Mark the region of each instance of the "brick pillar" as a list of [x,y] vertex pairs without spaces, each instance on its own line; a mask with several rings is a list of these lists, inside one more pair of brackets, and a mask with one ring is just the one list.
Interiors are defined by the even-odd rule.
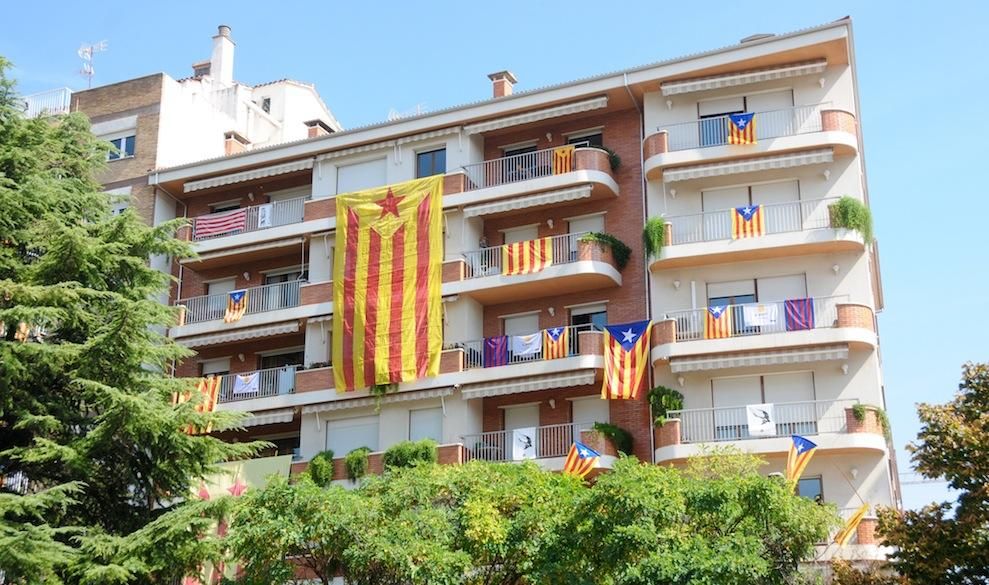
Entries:
[[487,75],[492,82],[493,98],[499,98],[511,95],[513,92],[513,85],[517,82],[517,78],[510,71],[504,70]]
[[862,519],[856,530],[857,543],[861,545],[877,545],[881,544],[881,539],[875,534],[878,526],[878,519],[873,517],[867,517]]
[[443,190],[443,194],[448,195],[460,193],[466,191],[466,175],[462,170],[444,175]]
[[593,430],[584,430],[580,432],[580,442],[602,455],[607,455],[617,457],[618,452],[613,443],[600,432]]
[[854,134],[856,133],[856,122],[855,118],[851,113],[841,110],[821,110],[822,124],[822,131],[842,131]]
[[316,119],[318,120],[311,120],[304,123],[307,128],[307,138],[314,138],[331,134],[333,131],[324,121]]
[[878,415],[874,408],[866,406],[863,419],[861,422],[856,417],[852,408],[845,408],[846,420],[846,428],[848,433],[870,433],[885,436],[882,425],[879,421]]

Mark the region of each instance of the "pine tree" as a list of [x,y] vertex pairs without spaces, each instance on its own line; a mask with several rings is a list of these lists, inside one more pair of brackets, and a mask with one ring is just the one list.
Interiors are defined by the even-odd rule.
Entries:
[[4,324],[0,342],[0,478],[7,478],[6,487],[0,487],[0,562],[8,583],[126,583],[173,580],[196,562],[163,565],[134,552],[163,537],[176,548],[198,536],[187,526],[162,526],[163,521],[188,522],[187,514],[164,514],[181,506],[191,484],[210,474],[218,461],[254,454],[256,444],[230,445],[207,435],[189,435],[183,431],[189,423],[219,427],[235,425],[239,415],[227,413],[198,414],[192,402],[172,407],[171,393],[190,390],[194,381],[168,377],[174,363],[190,354],[159,332],[176,318],[173,311],[153,299],[169,284],[168,277],[147,265],[150,255],[187,256],[190,248],[173,237],[182,220],[149,228],[131,211],[114,216],[95,178],[104,163],[109,145],[94,138],[82,114],[24,119],[13,82],[5,76],[9,63],[0,56],[0,319]]

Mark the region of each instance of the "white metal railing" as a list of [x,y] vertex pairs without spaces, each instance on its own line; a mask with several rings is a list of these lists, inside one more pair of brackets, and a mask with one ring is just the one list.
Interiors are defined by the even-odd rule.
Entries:
[[531,152],[503,157],[463,166],[467,179],[466,184],[466,190],[473,190],[553,175],[553,148]]
[[[461,436],[465,449],[465,461],[475,460],[492,461],[513,461],[515,448],[513,430],[495,431]],[[592,429],[594,422],[585,423],[567,423],[535,427],[534,452],[536,458],[565,457],[574,441],[579,440],[581,431]]]
[[[448,344],[445,349],[463,349],[465,354],[465,369],[485,368],[485,346],[486,340],[482,339]],[[537,361],[547,359],[546,354],[547,348],[543,345],[541,351],[518,356],[513,350],[512,343],[512,336],[507,336],[505,354],[505,359],[489,360],[488,368],[494,365],[507,365]],[[564,327],[567,331],[567,347],[566,354],[558,357],[571,357],[579,354],[579,333],[595,330],[591,324],[581,325],[572,325]],[[542,335],[542,330],[536,333]]]
[[[247,288],[247,306],[245,314],[251,314],[298,306],[300,302],[300,290],[301,280],[291,281]],[[226,311],[229,297],[228,293],[189,297],[178,301],[175,304],[185,306],[185,324],[189,324],[222,319]]]
[[296,372],[299,366],[292,365],[275,368],[264,369],[239,375],[243,376],[258,375],[256,388],[248,384],[242,384],[239,388],[236,383],[237,374],[228,374],[222,376],[218,403],[225,403],[294,393]]
[[[820,199],[761,205],[761,209],[766,234],[784,233],[831,227],[829,205],[838,202],[837,198]],[[732,239],[732,217],[733,209],[725,209],[695,214],[672,216],[665,219],[666,223],[671,226],[671,245]]]
[[31,118],[43,115],[53,115],[66,114],[70,111],[72,91],[66,87],[62,87],[33,94],[23,97],[24,107],[24,113],[26,117]]
[[[817,132],[822,130],[821,110],[830,104],[823,104],[806,105],[776,110],[755,112],[754,120],[757,140]],[[723,145],[728,144],[729,127],[731,123],[728,114],[689,122],[660,126],[657,130],[668,132],[667,151],[673,151]]]
[[[304,218],[304,208],[307,197],[299,197],[245,208],[200,216],[193,219],[193,239],[197,241],[212,239],[302,222]],[[208,230],[200,227],[200,222],[238,215],[244,214],[243,229],[236,229],[218,232]]]
[[[812,322],[798,320],[787,315],[787,301],[761,302],[731,305],[727,305],[729,323],[728,334],[720,337],[733,337],[757,335],[807,329],[831,328],[835,326],[837,318],[837,304],[848,301],[848,295],[839,295],[826,297],[816,297],[809,299],[813,309]],[[708,308],[666,312],[666,318],[676,320],[676,341],[688,341],[705,339]],[[791,299],[796,302],[804,299]]]
[[[501,274],[503,265],[503,246],[494,246],[463,253],[466,267],[465,278],[469,279]],[[552,254],[552,264],[564,264],[578,261],[578,243],[580,238],[588,232],[579,232],[560,235],[550,237],[550,242]]]
[[685,443],[717,442],[790,436],[796,434],[800,436],[847,432],[845,409],[856,405],[859,400],[847,399],[841,400],[789,402],[774,404],[775,427],[771,435],[749,436],[746,406],[678,410],[669,412],[667,418],[680,418],[680,442]]

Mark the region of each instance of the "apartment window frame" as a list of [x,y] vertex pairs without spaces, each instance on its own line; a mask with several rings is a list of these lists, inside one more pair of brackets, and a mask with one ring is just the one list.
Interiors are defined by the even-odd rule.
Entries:
[[241,209],[241,199],[232,199],[207,204],[210,210],[207,214],[213,214],[222,213],[239,209]]
[[[811,500],[819,504],[824,504],[825,502],[823,476],[819,474],[818,475],[801,477],[797,483],[797,495]],[[806,496],[801,493],[801,486],[805,481],[809,483],[813,481],[816,482],[818,488],[816,496],[812,497]]]
[[129,133],[111,138],[106,140],[118,151],[116,152],[111,151],[107,153],[107,161],[110,162],[134,158],[136,155],[136,133]]
[[[583,147],[603,148],[604,143],[603,138],[603,132],[604,126],[600,127],[573,132],[564,134],[565,142],[568,145],[572,145],[576,147]],[[597,141],[592,141],[593,137],[597,137]],[[596,144],[591,142],[597,142]]]
[[265,113],[270,115],[271,107],[271,97],[262,97],[260,105],[261,110]]
[[[421,150],[417,150],[415,154],[416,158],[416,178],[424,178],[447,173],[447,147],[444,145],[439,147],[431,147]],[[430,172],[422,173],[422,164],[424,157],[428,157]],[[442,153],[442,157],[441,165],[437,162],[439,152]]]
[[564,307],[568,312],[567,317],[568,326],[577,326],[589,324],[592,331],[602,331],[604,327],[608,322],[608,302],[595,302],[586,303]]

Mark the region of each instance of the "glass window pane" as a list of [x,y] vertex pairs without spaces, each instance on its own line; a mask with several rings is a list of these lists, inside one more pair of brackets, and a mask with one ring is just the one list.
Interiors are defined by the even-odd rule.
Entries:
[[125,156],[134,156],[135,152],[136,138],[135,136],[131,136],[124,139],[124,146],[123,150]]
[[432,439],[438,443],[442,443],[442,407],[434,408],[410,410],[409,439],[413,441],[425,439]]
[[326,448],[333,451],[335,457],[342,457],[354,449],[361,447],[367,447],[373,451],[378,451],[378,441],[379,429],[377,417],[362,417],[354,419],[347,419],[336,421],[328,421],[326,429]]
[[823,503],[823,494],[822,479],[819,477],[801,478],[798,483],[798,495],[815,501],[815,502]]

